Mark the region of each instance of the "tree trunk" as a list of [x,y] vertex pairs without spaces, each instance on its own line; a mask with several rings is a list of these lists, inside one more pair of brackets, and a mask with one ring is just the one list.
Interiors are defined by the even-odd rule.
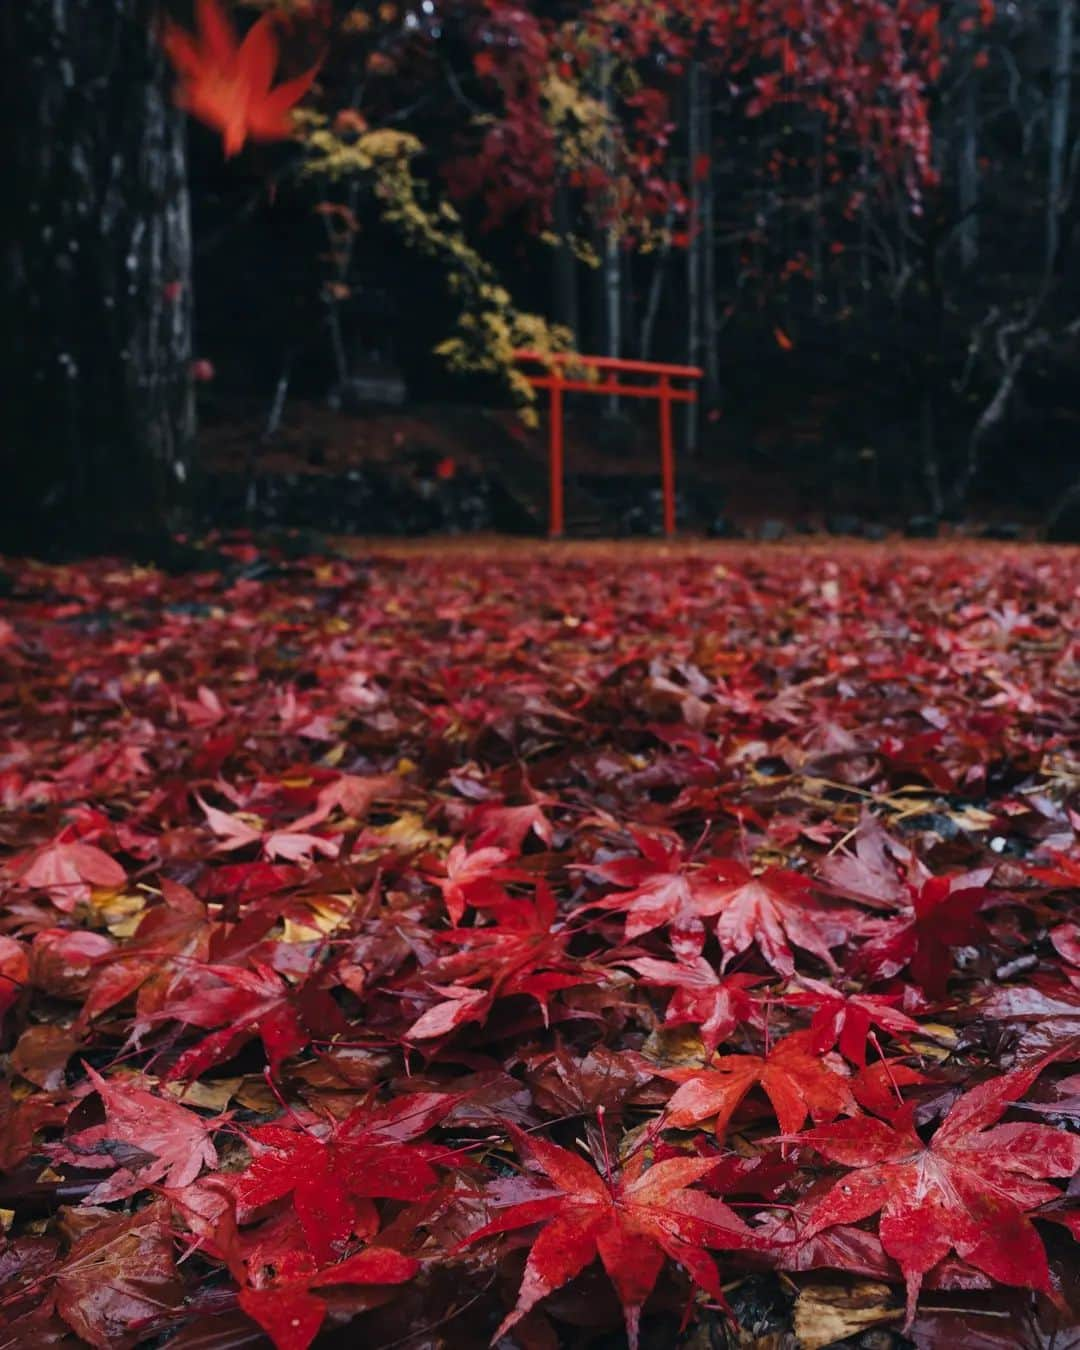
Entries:
[[1056,264],[1060,241],[1060,220],[1067,203],[1063,199],[1064,192],[1071,89],[1071,74],[1075,9],[1075,0],[1058,0],[1055,48],[1053,58],[1049,130],[1049,147],[1047,181],[1045,270],[1049,278]]
[[[605,340],[605,354],[612,358],[620,358],[622,353],[622,325],[623,309],[622,286],[622,253],[616,204],[613,199],[609,204],[610,219],[606,222],[604,230],[602,270],[604,293]],[[608,122],[605,151],[605,167],[614,180],[616,171],[616,151],[614,129],[616,118],[614,92],[612,87],[613,65],[610,55],[605,53],[601,66],[602,94]],[[610,395],[606,409],[610,415],[617,416],[620,406],[618,395]]]
[[959,234],[961,265],[965,272],[977,265],[979,248],[978,198],[979,194],[978,149],[978,73],[973,64],[965,73],[961,99],[961,121],[957,176],[958,207],[961,220]]
[[707,68],[701,74],[702,89],[700,94],[702,154],[701,195],[702,305],[703,340],[704,394],[709,403],[715,402],[718,396],[720,376],[716,249],[715,176],[713,160],[712,83]]
[[579,316],[577,260],[569,240],[573,227],[573,215],[569,189],[561,177],[556,186],[554,201],[554,223],[559,242],[554,245],[553,264],[553,279],[556,320],[571,330],[576,346],[580,341],[580,320]]
[[[705,152],[702,119],[702,75],[700,62],[695,59],[690,64],[687,85],[687,113],[689,176],[687,264],[687,334],[686,355],[687,365],[699,366],[702,353],[702,227],[701,212],[702,196],[699,175],[702,156]],[[697,451],[698,429],[697,404],[686,404],[686,451],[692,455]]]
[[13,151],[4,245],[5,331],[1,360],[7,385],[0,436],[4,489],[0,511],[0,549],[44,551],[59,540],[78,547],[159,536],[182,525],[192,470],[190,236],[183,118],[170,104],[166,65],[155,36],[156,0],[23,0],[3,6],[0,28],[6,77],[16,113],[9,125]]

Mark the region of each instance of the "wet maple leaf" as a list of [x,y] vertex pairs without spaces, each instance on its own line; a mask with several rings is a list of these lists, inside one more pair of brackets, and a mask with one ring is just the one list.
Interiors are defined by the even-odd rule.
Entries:
[[342,1030],[345,1022],[329,994],[308,984],[296,991],[272,969],[256,964],[252,968],[209,964],[196,967],[199,978],[210,977],[215,983],[201,982],[197,990],[184,998],[168,1002],[154,1016],[156,1020],[174,1020],[209,1030],[221,1028],[181,1055],[166,1075],[170,1080],[195,1078],[213,1065],[231,1057],[244,1041],[257,1034],[263,1042],[271,1069],[276,1070],[283,1059],[298,1052],[310,1041],[312,1024],[325,1035]]
[[62,836],[33,852],[17,869],[18,883],[25,888],[43,889],[58,909],[71,913],[78,904],[90,901],[93,886],[114,890],[124,885],[127,878],[123,868],[97,845],[75,840],[65,840]]
[[734,958],[756,944],[769,965],[786,976],[794,973],[793,945],[814,953],[832,970],[836,968],[829,948],[841,945],[856,928],[854,913],[811,896],[809,880],[794,872],[773,867],[757,876],[737,860],[712,860],[696,870],[687,868],[677,848],[635,831],[635,839],[644,857],[588,865],[588,871],[630,889],[585,907],[626,912],[625,938],[634,939],[666,923],[679,938],[700,930],[705,920],[715,918],[714,932],[724,954],[721,970]]
[[[117,1214],[90,1206],[66,1212],[66,1223],[72,1238],[71,1249],[55,1276],[56,1311],[83,1341],[102,1350],[138,1343],[166,1328],[184,1302],[184,1289],[175,1262],[167,1204],[158,1199],[134,1214]],[[43,1338],[40,1342],[19,1341],[25,1345],[55,1343]]]
[[891,839],[874,816],[867,814],[860,822],[853,839],[854,851],[841,850],[825,858],[817,870],[818,881],[839,895],[856,900],[869,908],[895,910],[903,906],[907,893],[901,874],[901,867],[910,870],[914,865],[914,859],[909,849]]
[[530,1198],[511,1205],[465,1240],[470,1244],[487,1237],[536,1224],[544,1224],[527,1259],[517,1302],[491,1339],[498,1340],[546,1296],[556,1291],[599,1258],[617,1293],[623,1309],[631,1350],[637,1350],[640,1313],[668,1257],[677,1263],[718,1302],[724,1302],[717,1269],[705,1248],[732,1249],[762,1247],[761,1241],[723,1202],[691,1187],[715,1169],[716,1159],[676,1157],[647,1167],[643,1151],[634,1154],[617,1175],[602,1177],[588,1161],[571,1152],[512,1126],[510,1132],[519,1155],[537,1165],[557,1189],[554,1193],[534,1190]]
[[442,1000],[426,1010],[410,1025],[404,1035],[405,1042],[430,1040],[446,1035],[460,1026],[472,1021],[483,1021],[493,1001],[492,992],[487,989],[470,987],[466,984],[430,984],[430,990],[442,996]]
[[518,872],[509,865],[513,855],[507,849],[487,846],[470,851],[462,844],[456,844],[450,849],[445,862],[445,876],[436,879],[450,918],[455,925],[460,923],[468,906],[483,907],[498,903],[507,897],[503,882],[519,878]]
[[822,982],[802,977],[802,988],[782,996],[781,1001],[790,1006],[815,1008],[810,1028],[813,1037],[812,1046],[817,1053],[824,1053],[838,1046],[841,1054],[852,1063],[860,1067],[865,1064],[867,1039],[875,1026],[896,1035],[920,1032],[919,1024],[896,1008],[900,995],[844,994]]
[[197,37],[167,18],[163,30],[163,46],[180,79],[177,102],[195,117],[222,134],[226,157],[236,155],[248,140],[270,141],[288,138],[293,130],[288,114],[312,86],[319,66],[272,88],[279,46],[274,33],[275,15],[263,14],[240,43],[218,0],[197,0],[196,7]]
[[183,976],[173,961],[178,954],[190,960],[205,959],[208,953],[211,929],[206,907],[185,887],[163,877],[160,884],[162,901],[144,912],[133,935],[121,949],[102,956],[95,962],[93,982],[75,1022],[76,1030],[85,1031],[96,1017],[138,992],[138,1015],[132,1034],[135,1040],[145,1027],[139,1018],[152,1011],[151,1003],[165,1001],[171,988]]
[[976,873],[959,876],[932,877],[916,889],[911,887],[911,909],[906,913],[883,921],[879,932],[859,949],[852,962],[852,970],[866,973],[876,979],[888,979],[907,967],[911,976],[932,999],[944,999],[953,965],[952,948],[975,943],[986,936],[986,926],[979,912],[990,895],[984,884],[993,869],[983,869]]
[[419,1262],[387,1247],[367,1248],[333,1265],[320,1269],[305,1268],[304,1261],[292,1261],[271,1286],[241,1289],[238,1300],[242,1309],[267,1332],[277,1350],[306,1350],[315,1338],[325,1318],[326,1305],[312,1290],[351,1285],[398,1285],[411,1280],[420,1268]]
[[668,1003],[665,1015],[665,1026],[690,1025],[698,1027],[703,1044],[710,1054],[742,1023],[758,1024],[761,1019],[760,1008],[747,992],[761,981],[763,977],[738,973],[723,977],[702,954],[703,933],[673,940],[677,961],[671,962],[648,957],[631,959],[625,963],[640,976],[642,985],[674,988],[675,992]]
[[544,804],[550,804],[551,798],[541,798],[526,805],[513,806],[482,804],[474,810],[468,823],[469,829],[477,831],[477,845],[481,848],[488,846],[505,847],[515,854],[520,854],[526,838],[531,832],[550,849],[552,842],[552,827],[543,810]]
[[702,916],[717,916],[714,931],[724,955],[723,966],[755,944],[766,962],[780,974],[791,975],[794,971],[793,945],[814,954],[831,970],[837,969],[829,948],[843,944],[856,928],[854,912],[820,901],[811,894],[808,879],[787,869],[771,868],[757,876],[736,860],[710,864],[708,883],[701,886],[697,909]]
[[1039,1178],[1072,1176],[1080,1166],[1080,1137],[1040,1124],[996,1124],[1009,1106],[1023,1096],[1043,1067],[1040,1063],[976,1086],[955,1103],[928,1144],[915,1132],[912,1107],[903,1108],[890,1123],[865,1117],[835,1122],[790,1138],[811,1146],[824,1158],[850,1169],[814,1207],[803,1236],[806,1240],[835,1225],[857,1223],[880,1211],[879,1232],[883,1248],[901,1266],[907,1286],[907,1325],[912,1322],[923,1277],[951,1251],[1001,1283],[1028,1287],[1054,1297],[1045,1250],[1027,1212],[1061,1196],[1061,1190]]
[[722,1136],[735,1110],[754,1086],[760,1086],[768,1098],[785,1134],[798,1129],[807,1119],[828,1120],[857,1109],[847,1080],[833,1070],[813,1048],[814,1035],[807,1031],[793,1033],[777,1043],[766,1056],[742,1054],[715,1057],[704,1069],[674,1069],[662,1071],[662,1076],[681,1085],[667,1104],[663,1121],[674,1128],[687,1128],[715,1116],[715,1134]]
[[1029,875],[1052,888],[1074,889],[1080,887],[1080,858],[1071,857],[1063,853],[1051,852],[1052,864],[1045,866],[1029,866],[1027,870]]
[[618,894],[584,905],[583,909],[613,910],[626,913],[624,935],[630,941],[664,925],[670,925],[677,931],[700,929],[698,874],[687,867],[677,843],[667,842],[639,829],[631,833],[642,856],[619,858],[600,863],[590,863],[580,869],[622,888]]
[[29,975],[29,960],[26,948],[19,942],[12,938],[0,934],[0,1027],[7,1010],[16,1003]]
[[251,1129],[247,1136],[255,1158],[237,1179],[234,1188],[238,1203],[252,1209],[289,1195],[310,1251],[319,1265],[334,1260],[351,1234],[370,1239],[379,1228],[372,1198],[417,1200],[433,1189],[438,1179],[431,1160],[447,1155],[441,1146],[411,1143],[441,1120],[460,1098],[451,1094],[421,1093],[403,1096],[382,1107],[362,1104],[340,1122],[308,1128],[276,1123]]
[[183,1187],[194,1181],[203,1168],[215,1168],[218,1156],[210,1135],[217,1124],[176,1103],[125,1081],[103,1078],[89,1065],[84,1066],[88,1077],[105,1108],[106,1122],[71,1134],[63,1143],[45,1146],[52,1161],[89,1169],[114,1169],[111,1176],[97,1185],[87,1197],[87,1203],[107,1203],[132,1196],[161,1180],[170,1187]]
[[[484,923],[449,930],[439,935],[440,941],[458,946],[460,950],[426,968],[425,977],[450,981],[454,992],[450,997],[462,1005],[453,1026],[482,1016],[494,998],[526,995],[536,1000],[547,1024],[550,997],[560,990],[601,981],[605,974],[567,951],[569,932],[559,922],[557,904],[551,888],[541,882],[532,900],[511,898],[503,892],[483,904]],[[422,1038],[435,1034],[429,1028],[442,1022],[424,1013]],[[475,997],[476,985],[486,986],[490,996],[486,1001]],[[415,1024],[408,1035],[418,1040]]]

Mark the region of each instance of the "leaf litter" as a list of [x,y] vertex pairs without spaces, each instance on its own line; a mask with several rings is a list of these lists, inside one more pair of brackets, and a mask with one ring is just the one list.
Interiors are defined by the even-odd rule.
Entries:
[[1080,762],[1075,553],[1027,548],[621,552],[266,558],[241,540],[223,570],[176,577],[102,561],[64,568],[14,562],[0,635],[0,998],[5,1076],[0,1095],[0,1345],[308,1347],[351,1325],[370,1347],[757,1345],[1066,1346],[1080,1335],[1077,1274],[1080,1059]]

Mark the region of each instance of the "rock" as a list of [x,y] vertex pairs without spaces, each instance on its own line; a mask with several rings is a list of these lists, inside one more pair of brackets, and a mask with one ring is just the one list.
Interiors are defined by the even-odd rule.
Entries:
[[788,532],[785,522],[774,518],[763,520],[758,530],[758,538],[763,542],[777,542],[785,538]]
[[889,532],[888,527],[880,522],[867,522],[863,525],[861,533],[863,537],[869,541],[878,542],[883,542],[888,538]]
[[928,539],[937,537],[939,528],[937,518],[925,515],[917,515],[910,518],[905,527],[904,533],[907,538],[917,539],[922,538]]
[[719,513],[712,518],[708,525],[706,533],[710,538],[727,539],[740,537],[740,532],[730,519],[724,513]]
[[1010,541],[1019,541],[1023,536],[1023,528],[1020,524],[1013,522],[998,522],[985,526],[979,533],[978,537],[985,540]]
[[829,534],[835,536],[854,536],[862,533],[862,523],[857,515],[847,513],[835,513],[826,517],[826,528]]

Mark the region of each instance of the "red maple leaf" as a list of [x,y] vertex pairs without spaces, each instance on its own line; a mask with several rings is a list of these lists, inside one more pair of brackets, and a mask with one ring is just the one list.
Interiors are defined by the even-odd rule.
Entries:
[[202,982],[188,997],[167,1003],[154,1015],[156,1020],[174,1020],[215,1032],[181,1055],[166,1075],[170,1080],[195,1078],[213,1065],[230,1058],[248,1038],[257,1035],[261,1038],[272,1070],[276,1071],[282,1060],[302,1049],[310,1039],[312,1026],[327,1036],[344,1028],[344,1020],[329,993],[307,984],[296,991],[272,969],[256,964],[251,970],[236,966],[207,964],[195,968],[199,976],[210,976],[216,983]]
[[419,1269],[419,1262],[386,1247],[368,1247],[338,1263],[316,1270],[299,1254],[278,1273],[278,1278],[271,1286],[241,1289],[238,1300],[242,1309],[269,1334],[277,1350],[306,1350],[315,1338],[324,1320],[327,1305],[311,1290],[350,1285],[398,1285],[412,1279]]
[[226,156],[238,154],[248,139],[270,141],[288,138],[292,130],[288,112],[309,90],[319,69],[317,65],[300,76],[271,87],[279,56],[272,12],[262,15],[240,43],[218,0],[196,0],[197,38],[168,18],[164,25],[163,46],[180,79],[177,102],[194,116],[222,134]]
[[1048,866],[1029,866],[1027,870],[1028,874],[1053,888],[1072,889],[1080,887],[1080,858],[1073,858],[1063,853],[1051,851],[1052,864]]
[[29,975],[29,960],[26,948],[19,942],[12,938],[0,934],[0,1027],[7,1010],[17,1001]]
[[90,901],[93,887],[116,889],[123,886],[127,879],[124,868],[96,845],[65,838],[66,832],[34,852],[16,868],[20,887],[44,889],[58,909],[72,912],[78,903]]
[[629,941],[665,924],[684,930],[701,927],[697,910],[696,875],[685,867],[678,843],[667,843],[643,831],[636,830],[631,832],[642,856],[618,858],[602,863],[591,863],[581,869],[623,889],[617,894],[582,907],[626,912],[625,935]]
[[[459,946],[461,950],[425,968],[425,977],[447,982],[455,991],[450,997],[460,1005],[452,1025],[481,1018],[494,998],[523,994],[536,999],[547,1022],[550,996],[559,990],[596,982],[604,978],[601,971],[591,969],[588,962],[567,953],[568,931],[558,921],[557,903],[549,886],[540,883],[532,900],[510,898],[504,892],[484,903],[483,917],[494,922],[452,929],[439,935],[441,941]],[[420,1019],[424,1029],[418,1038],[415,1024],[409,1034],[412,1040],[432,1036],[431,1025],[442,1025],[442,1018],[432,1019],[433,1008]],[[477,985],[485,985],[490,996],[483,1000],[475,996]]]
[[764,1056],[741,1054],[715,1057],[705,1069],[674,1069],[662,1071],[661,1076],[681,1084],[666,1106],[664,1122],[674,1128],[687,1128],[715,1116],[715,1134],[722,1136],[735,1110],[754,1086],[760,1086],[769,1100],[785,1134],[798,1129],[809,1116],[816,1120],[828,1120],[857,1109],[847,1080],[831,1068],[813,1049],[812,1033],[805,1031],[791,1034],[780,1041]]
[[791,975],[794,971],[793,945],[815,954],[832,971],[836,967],[829,948],[841,945],[857,927],[854,912],[817,899],[810,894],[810,880],[788,869],[770,868],[757,876],[736,860],[711,863],[708,869],[708,883],[699,885],[698,912],[704,916],[716,915],[715,935],[724,953],[724,966],[755,943],[767,963],[780,974]]
[[895,1007],[901,996],[854,994],[846,996],[831,986],[804,977],[800,980],[804,988],[783,996],[781,1001],[790,1006],[804,1006],[816,1009],[809,1029],[813,1036],[812,1047],[818,1053],[824,1053],[838,1046],[841,1054],[852,1063],[860,1067],[865,1064],[867,1039],[875,1025],[893,1034],[919,1033],[919,1024]]
[[342,1121],[306,1127],[276,1123],[252,1129],[247,1135],[255,1158],[233,1185],[238,1203],[250,1209],[289,1196],[311,1253],[320,1265],[335,1259],[351,1234],[370,1239],[379,1228],[373,1198],[418,1199],[435,1187],[437,1179],[431,1159],[446,1156],[445,1148],[411,1142],[438,1122],[460,1099],[445,1093],[419,1093],[401,1097],[380,1108],[361,1104]]
[[440,889],[452,923],[459,924],[468,906],[483,907],[496,903],[505,897],[504,881],[517,879],[519,874],[512,868],[507,866],[512,856],[507,849],[495,847],[481,847],[471,852],[462,844],[456,844],[450,849],[445,862],[445,877],[437,878],[436,883]]
[[536,1303],[567,1283],[598,1257],[613,1284],[623,1309],[631,1350],[636,1350],[641,1307],[652,1291],[667,1257],[682,1266],[695,1282],[719,1302],[725,1302],[715,1264],[704,1248],[731,1249],[761,1247],[761,1240],[720,1200],[689,1188],[716,1168],[716,1158],[671,1158],[647,1168],[643,1150],[633,1154],[618,1175],[601,1176],[591,1164],[575,1154],[512,1126],[508,1127],[519,1155],[537,1165],[558,1190],[534,1189],[530,1198],[513,1205],[465,1239],[468,1244],[489,1236],[540,1223],[544,1225],[530,1250],[516,1304],[493,1336],[496,1341],[527,1314]]
[[725,956],[721,967],[756,943],[766,961],[780,973],[790,975],[795,971],[791,943],[815,954],[831,969],[836,969],[829,947],[841,945],[852,933],[856,922],[852,912],[812,897],[809,879],[791,871],[772,868],[757,876],[736,860],[715,860],[694,871],[686,868],[677,849],[637,831],[634,836],[644,859],[619,859],[603,864],[590,864],[586,870],[630,889],[586,907],[626,911],[625,937],[631,940],[666,923],[678,937],[700,930],[704,919],[716,917],[715,933]]
[[979,912],[990,893],[982,883],[989,877],[991,869],[983,869],[979,872],[960,876],[932,877],[918,888],[909,887],[912,908],[906,913],[883,922],[878,933],[861,947],[852,962],[852,969],[879,979],[891,978],[907,966],[912,977],[932,999],[945,999],[947,982],[953,967],[952,948],[977,941],[986,935],[986,928]]
[[171,1187],[183,1187],[194,1181],[204,1167],[213,1168],[217,1163],[217,1153],[210,1136],[216,1125],[177,1103],[122,1080],[102,1078],[90,1065],[85,1065],[86,1074],[105,1107],[106,1121],[70,1135],[63,1143],[44,1146],[54,1161],[89,1169],[115,1169],[112,1175],[92,1190],[86,1200],[93,1205],[131,1197],[159,1180]]
[[835,1225],[857,1223],[880,1211],[879,1232],[883,1248],[900,1264],[907,1286],[907,1326],[912,1320],[924,1275],[953,1249],[965,1261],[1002,1283],[1028,1287],[1054,1297],[1045,1250],[1027,1212],[1062,1195],[1059,1189],[1038,1178],[1072,1176],[1080,1166],[1080,1137],[1041,1124],[996,1124],[1009,1105],[1025,1093],[1043,1066],[1038,1064],[979,1085],[957,1100],[927,1145],[914,1130],[912,1107],[903,1108],[889,1124],[866,1116],[837,1122],[794,1136],[827,1159],[851,1170],[813,1207],[805,1239]]
[[704,1047],[711,1055],[739,1024],[761,1022],[759,1007],[746,991],[761,982],[763,977],[738,973],[723,978],[702,954],[703,933],[676,938],[673,943],[677,960],[669,962],[650,957],[635,958],[626,963],[640,976],[643,986],[673,987],[675,991],[668,1004],[665,1015],[665,1026],[693,1025],[698,1027]]

